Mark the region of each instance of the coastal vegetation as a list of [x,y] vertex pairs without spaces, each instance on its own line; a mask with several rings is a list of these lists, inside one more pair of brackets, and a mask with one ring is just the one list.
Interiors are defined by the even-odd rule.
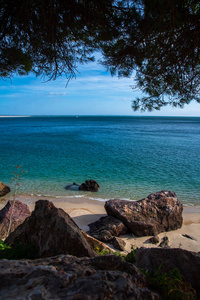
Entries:
[[[149,270],[145,270],[139,269],[145,276],[148,282],[149,287],[153,288],[161,294],[165,299],[174,300],[196,300],[196,292],[191,286],[191,284],[184,280],[179,270],[175,268],[171,271],[167,273],[161,271],[162,264],[158,267],[157,271],[151,274]],[[119,256],[126,261],[133,264],[135,263],[135,254],[138,249],[131,246],[131,251],[127,254],[121,253],[118,251],[114,252],[104,251],[100,251],[97,247],[95,250],[98,255],[114,255]]]
[[64,75],[69,79],[76,77],[79,64],[83,64],[94,60],[94,56],[98,52],[102,55],[101,63],[114,75],[129,77],[134,74],[136,78],[132,88],[140,88],[144,94],[143,98],[133,100],[133,110],[147,110],[158,109],[167,104],[182,107],[194,100],[200,103],[199,90],[200,74],[199,69],[200,57],[199,53],[200,39],[199,31],[200,15],[200,5],[198,0],[178,0],[174,1],[156,0],[104,0],[100,1],[96,0],[81,1],[67,0],[42,1],[36,0],[30,2],[24,1],[1,0],[0,22],[1,26],[0,35],[0,77],[5,78],[10,77],[16,74],[25,75],[32,72],[46,80],[54,80],[58,77]]
[[36,258],[36,254],[34,245],[28,244],[30,245],[24,246],[20,244],[14,246],[6,244],[1,240],[0,241],[0,259],[16,260],[21,259],[34,259]]
[[16,166],[16,170],[12,172],[12,180],[14,184],[13,201],[12,199],[11,210],[10,216],[8,229],[7,236],[9,235],[11,228],[13,220],[13,216],[15,204],[16,198],[20,185],[22,185],[22,181],[21,180],[23,179],[22,176],[24,174],[24,170],[21,165],[17,165],[19,166]]
[[144,273],[148,281],[150,287],[155,289],[160,292],[162,296],[166,299],[175,300],[195,300],[196,298],[196,291],[191,287],[190,283],[186,282],[181,275],[179,270],[175,268],[171,272],[167,273],[161,273],[160,271],[162,264],[161,264],[157,271],[156,271],[152,276],[148,270],[147,269]]

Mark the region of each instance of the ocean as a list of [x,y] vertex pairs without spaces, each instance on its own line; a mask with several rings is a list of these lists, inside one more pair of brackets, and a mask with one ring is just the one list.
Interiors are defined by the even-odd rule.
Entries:
[[[99,116],[35,116],[33,117],[0,117],[0,159],[1,165],[0,180],[14,189],[13,174],[16,170],[16,166],[20,166],[24,171],[19,188],[19,193],[25,195],[32,195],[62,197],[85,197],[102,201],[115,198],[122,199],[139,200],[154,192],[162,190],[172,190],[185,205],[200,205],[200,117],[181,117]],[[75,182],[79,184],[90,179],[95,179],[100,186],[98,193],[65,190],[65,187]]]

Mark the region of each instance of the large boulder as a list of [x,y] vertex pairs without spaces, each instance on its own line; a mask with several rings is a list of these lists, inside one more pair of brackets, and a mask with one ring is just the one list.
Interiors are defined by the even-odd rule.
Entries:
[[155,235],[161,232],[175,230],[181,227],[183,222],[182,215],[183,206],[179,200],[174,192],[170,191],[161,191],[156,193],[151,194],[144,199],[138,201],[112,200],[106,201],[105,208],[108,214],[117,218],[121,220],[134,235],[139,236],[144,236]]
[[117,237],[121,235],[126,234],[127,230],[127,228],[123,223],[122,221],[111,216],[107,216],[105,217],[101,217],[99,220],[89,224],[88,225],[90,229],[88,232],[88,234],[99,240],[103,242],[110,242],[113,238],[117,236]]
[[79,190],[86,191],[97,192],[99,187],[99,185],[96,181],[92,180],[86,180],[84,184],[83,182],[79,187]]
[[15,299],[15,300],[28,299],[55,299],[60,300],[64,299],[73,300],[93,300],[108,299],[125,300],[129,299],[156,300],[160,299],[159,295],[148,289],[145,277],[135,266],[126,262],[120,258],[112,255],[106,256],[101,256],[93,258],[79,258],[67,255],[60,255],[55,257],[32,260],[11,261],[5,260],[0,261],[0,300]]
[[[15,201],[11,200],[13,201],[8,201],[4,208],[0,210],[0,239],[5,239],[8,233],[9,227],[9,225],[10,227],[10,232],[14,231],[19,225],[23,223],[26,218],[30,216],[31,213],[28,206],[20,201],[16,200]],[[11,223],[11,227],[10,225],[10,221]]]
[[161,274],[170,272],[174,269],[177,268],[186,281],[190,283],[193,288],[200,294],[200,253],[196,253],[181,249],[177,248],[178,249],[164,248],[139,248],[135,254],[136,266],[141,269],[149,271],[152,276],[160,267]]
[[3,183],[1,181],[0,184],[0,197],[7,195],[6,194],[10,192],[10,187],[9,187]]
[[63,210],[54,206],[53,203],[47,200],[40,200],[36,202],[35,209],[32,213],[30,217],[25,220],[23,224],[22,224],[13,232],[9,236],[4,242],[15,245],[20,243],[24,246],[27,246],[31,244],[35,246],[36,250],[36,256],[41,257],[47,257],[56,255],[61,254],[70,254],[78,257],[82,257],[87,256],[91,257],[96,255],[91,247],[82,234],[81,231],[70,216]]

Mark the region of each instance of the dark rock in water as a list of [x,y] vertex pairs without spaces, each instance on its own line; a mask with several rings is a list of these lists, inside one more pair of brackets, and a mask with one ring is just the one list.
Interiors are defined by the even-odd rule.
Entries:
[[84,184],[83,182],[79,187],[79,190],[86,191],[97,192],[99,187],[98,183],[96,181],[92,180],[86,180]]
[[140,248],[135,252],[136,266],[139,268],[145,270],[149,270],[150,274],[152,275],[157,271],[159,267],[162,274],[164,273],[168,273],[177,268],[186,281],[188,281],[195,290],[200,294],[200,254],[177,248],[178,249],[164,248]]
[[113,246],[117,249],[121,251],[124,251],[125,249],[125,247],[126,243],[121,239],[117,237],[114,237],[112,241]]
[[110,200],[105,203],[105,208],[108,214],[116,218],[120,219],[133,234],[137,236],[142,236],[155,235],[161,232],[173,230],[180,228],[182,225],[182,214],[183,206],[177,198],[175,193],[170,191],[162,191],[155,193],[151,194],[144,199],[137,201],[114,200]]
[[15,300],[28,299],[44,299],[46,300],[51,299],[62,300],[66,299],[71,300],[98,300],[102,299],[123,300],[132,299],[153,300],[157,300],[161,299],[159,295],[149,289],[144,275],[133,265],[126,262],[122,259],[113,255],[94,257],[96,258],[78,258],[66,255],[61,255],[54,257],[35,260],[24,260],[20,261],[16,260],[11,261],[5,260],[0,260],[0,277],[1,281],[0,288],[0,300],[15,299]]
[[9,187],[3,183],[1,181],[0,183],[0,197],[4,196],[10,192],[10,187]]
[[[27,205],[22,203],[21,201],[16,200],[14,201],[8,201],[4,208],[0,210],[0,239],[5,239],[8,233],[8,232],[10,221],[11,219],[11,223],[10,232],[14,231],[19,225],[23,223],[26,218],[30,216],[31,213],[28,206]],[[12,218],[11,216],[12,214]]]
[[65,186],[66,191],[67,190],[78,191],[79,189],[79,185],[75,183]]
[[63,210],[54,206],[53,203],[47,200],[40,200],[36,202],[35,210],[32,213],[30,217],[25,220],[23,224],[22,224],[13,232],[9,236],[5,241],[6,243],[15,245],[20,243],[25,246],[32,244],[36,247],[37,257],[47,257],[56,255],[61,254],[70,254],[78,257],[82,257],[87,256],[91,257],[96,255],[95,253],[82,234],[81,231],[70,216]]
[[114,238],[112,237],[119,236],[125,234],[126,234],[127,230],[126,226],[124,225],[122,221],[111,216],[107,216],[105,217],[101,217],[98,221],[88,224],[88,225],[90,229],[88,232],[88,234],[99,240],[103,242],[109,242]]
[[146,241],[148,243],[155,244],[159,243],[160,239],[159,241],[159,237],[160,236],[156,235],[150,238]]

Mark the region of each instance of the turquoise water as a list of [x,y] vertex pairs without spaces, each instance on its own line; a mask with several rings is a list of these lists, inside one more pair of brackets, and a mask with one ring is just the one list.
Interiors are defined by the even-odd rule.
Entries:
[[[16,165],[22,165],[25,171],[23,184],[20,188],[20,194],[36,194],[52,196],[79,196],[84,195],[101,200],[113,198],[134,199],[141,199],[149,194],[163,189],[175,191],[179,199],[186,204],[200,205],[200,118],[184,117],[91,117],[52,117],[0,118],[0,158],[1,164],[0,181],[13,186],[11,178]],[[94,179],[100,184],[99,193],[88,193],[66,190],[65,186],[74,182],[79,184],[88,179]]]

